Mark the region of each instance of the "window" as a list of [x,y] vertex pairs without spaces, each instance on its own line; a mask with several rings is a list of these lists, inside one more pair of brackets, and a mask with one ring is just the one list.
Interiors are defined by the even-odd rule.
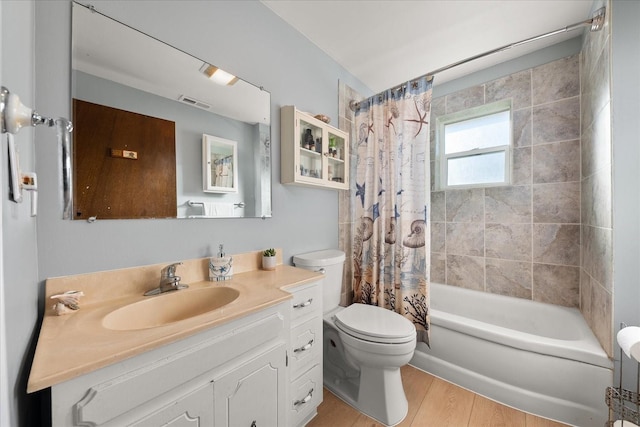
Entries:
[[512,130],[511,121],[511,101],[501,101],[495,103],[439,117],[436,122],[437,126],[436,140],[438,153],[439,171],[438,187],[443,189],[478,186],[503,185],[510,183],[510,151]]

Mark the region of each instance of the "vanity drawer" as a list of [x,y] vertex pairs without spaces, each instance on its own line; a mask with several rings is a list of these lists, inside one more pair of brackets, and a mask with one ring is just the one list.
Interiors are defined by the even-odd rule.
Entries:
[[295,381],[291,383],[291,389],[289,406],[291,426],[299,426],[305,424],[316,412],[318,405],[323,401],[323,387],[322,368],[320,364],[317,364],[303,374]]
[[322,356],[322,319],[317,317],[309,320],[291,330],[291,345],[289,354],[291,378],[297,378],[298,375],[306,370],[313,364],[318,362]]
[[293,325],[298,323],[311,316],[322,316],[322,282],[316,282],[306,286],[299,287],[291,291],[293,295],[291,302],[291,321]]

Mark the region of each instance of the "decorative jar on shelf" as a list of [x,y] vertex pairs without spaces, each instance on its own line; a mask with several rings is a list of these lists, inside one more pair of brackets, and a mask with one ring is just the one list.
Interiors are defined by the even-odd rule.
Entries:
[[303,140],[303,147],[307,149],[310,149],[311,144],[315,144],[313,135],[312,134],[312,129],[308,128],[307,127]]

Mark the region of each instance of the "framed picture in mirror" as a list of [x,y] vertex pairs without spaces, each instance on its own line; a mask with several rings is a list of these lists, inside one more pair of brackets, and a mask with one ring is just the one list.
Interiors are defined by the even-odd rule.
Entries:
[[238,187],[237,142],[235,141],[205,134],[203,134],[203,176],[204,184],[203,191],[214,193],[238,193]]

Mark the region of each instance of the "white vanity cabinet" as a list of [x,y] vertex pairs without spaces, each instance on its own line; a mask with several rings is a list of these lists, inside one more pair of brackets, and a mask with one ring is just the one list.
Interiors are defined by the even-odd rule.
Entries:
[[290,330],[290,308],[287,301],[222,325],[61,383],[51,387],[52,415],[52,427],[82,426],[209,427],[266,427],[287,426],[288,413],[284,402],[287,397],[287,352]]
[[283,344],[235,369],[214,382],[215,426],[231,426],[264,427],[284,425],[279,408],[282,406],[282,399],[286,392],[285,383],[282,379],[282,374],[286,367],[285,363],[286,345]]
[[202,427],[214,425],[214,414],[213,407],[211,403],[213,398],[213,383],[209,383],[203,387],[192,392],[186,395],[176,399],[153,413],[131,424],[132,427],[156,427],[160,426],[183,427]]
[[299,111],[293,106],[282,106],[281,111],[281,182],[285,184],[293,184],[347,190],[349,186],[349,137],[347,133],[325,123],[306,113]]
[[309,422],[316,414],[318,405],[322,402],[323,390],[322,367],[323,347],[322,302],[322,280],[287,289],[293,294],[293,298],[290,302],[291,329],[290,344],[288,355],[289,361],[289,376],[290,380],[288,406],[290,420],[288,424],[293,427],[302,426]]

